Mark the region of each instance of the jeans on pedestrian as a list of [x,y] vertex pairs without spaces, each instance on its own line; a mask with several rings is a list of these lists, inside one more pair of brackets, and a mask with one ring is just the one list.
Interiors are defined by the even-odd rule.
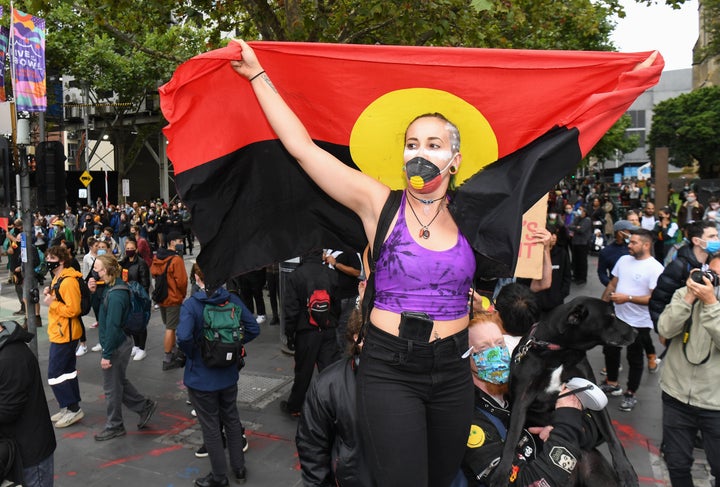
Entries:
[[236,383],[229,387],[218,391],[202,391],[188,387],[188,392],[190,400],[196,411],[201,428],[204,442],[210,460],[213,477],[217,480],[224,478],[228,472],[223,445],[221,429],[224,428],[230,460],[230,467],[235,471],[242,469],[245,465],[243,449],[243,430],[236,403],[238,390]]
[[704,409],[686,404],[663,392],[662,396],[663,408],[663,437],[662,448],[672,487],[693,487],[691,471],[694,460],[693,453],[694,443],[698,431],[702,432],[703,445],[708,463],[716,480],[720,477],[720,411]]
[[54,454],[50,454],[49,456],[36,465],[28,467],[23,469],[23,473],[24,481],[23,486],[28,487],[52,487],[54,484]]
[[147,404],[147,399],[139,393],[126,377],[126,373],[133,344],[131,337],[127,337],[113,353],[110,360],[112,365],[109,369],[103,369],[103,385],[106,398],[107,413],[106,428],[113,429],[123,427],[122,404],[132,411],[140,415]]
[[75,340],[65,343],[50,343],[48,362],[48,382],[51,387],[60,408],[65,408],[79,403],[81,401],[77,375],[76,362],[77,362],[76,351],[79,340]]
[[634,328],[638,332],[633,343],[627,346],[626,355],[629,368],[628,373],[627,390],[634,393],[638,390],[641,380],[643,374],[645,353],[644,342],[650,338],[650,328]]
[[377,487],[445,487],[451,484],[458,471],[466,445],[473,409],[473,389],[468,361],[460,356],[468,350],[468,330],[429,343],[402,339],[369,324],[365,339],[357,375],[359,424],[368,465]]

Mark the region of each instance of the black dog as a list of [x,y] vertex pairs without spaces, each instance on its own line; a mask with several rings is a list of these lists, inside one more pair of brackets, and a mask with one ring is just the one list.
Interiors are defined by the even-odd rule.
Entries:
[[[596,382],[585,352],[598,345],[626,346],[633,342],[637,333],[631,326],[615,317],[611,305],[599,299],[587,297],[580,297],[558,307],[545,319],[541,321],[523,338],[514,351],[511,366],[509,387],[512,409],[509,427],[501,461],[493,473],[490,484],[494,487],[507,487],[514,451],[524,426],[543,426],[551,424],[550,418],[560,389],[560,385],[573,377],[580,377]],[[599,412],[589,411],[609,449],[613,462],[613,468],[595,448],[583,452],[583,456],[574,472],[571,485],[609,486],[616,485],[627,487],[638,485],[637,475],[629,461],[612,425],[609,413],[605,409]]]

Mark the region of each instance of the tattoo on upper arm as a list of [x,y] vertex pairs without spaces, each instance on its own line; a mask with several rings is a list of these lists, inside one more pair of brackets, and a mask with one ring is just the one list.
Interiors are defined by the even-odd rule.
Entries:
[[269,78],[267,74],[263,73],[261,76],[261,77],[270,88],[276,93],[278,93],[276,89],[273,84]]

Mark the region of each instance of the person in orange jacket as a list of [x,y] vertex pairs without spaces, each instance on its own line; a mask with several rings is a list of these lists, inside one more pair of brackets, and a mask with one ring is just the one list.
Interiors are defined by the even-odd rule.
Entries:
[[156,290],[163,287],[160,283],[164,274],[167,285],[167,295],[158,297],[153,291],[153,298],[160,307],[161,315],[165,328],[163,370],[169,370],[184,366],[184,355],[177,349],[175,331],[179,322],[181,306],[187,292],[188,278],[183,259],[184,241],[184,235],[178,232],[170,232],[167,237],[168,247],[159,249],[151,265],[151,273],[155,279]]

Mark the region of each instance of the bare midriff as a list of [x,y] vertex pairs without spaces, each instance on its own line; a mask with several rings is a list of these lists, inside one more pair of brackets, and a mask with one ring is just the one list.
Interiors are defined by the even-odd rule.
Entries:
[[[429,341],[431,342],[437,339],[442,339],[460,332],[469,326],[469,317],[466,315],[460,318],[451,320],[435,320]],[[371,323],[378,328],[386,332],[395,336],[399,336],[399,327],[401,315],[394,312],[374,308],[371,312],[370,317]]]

